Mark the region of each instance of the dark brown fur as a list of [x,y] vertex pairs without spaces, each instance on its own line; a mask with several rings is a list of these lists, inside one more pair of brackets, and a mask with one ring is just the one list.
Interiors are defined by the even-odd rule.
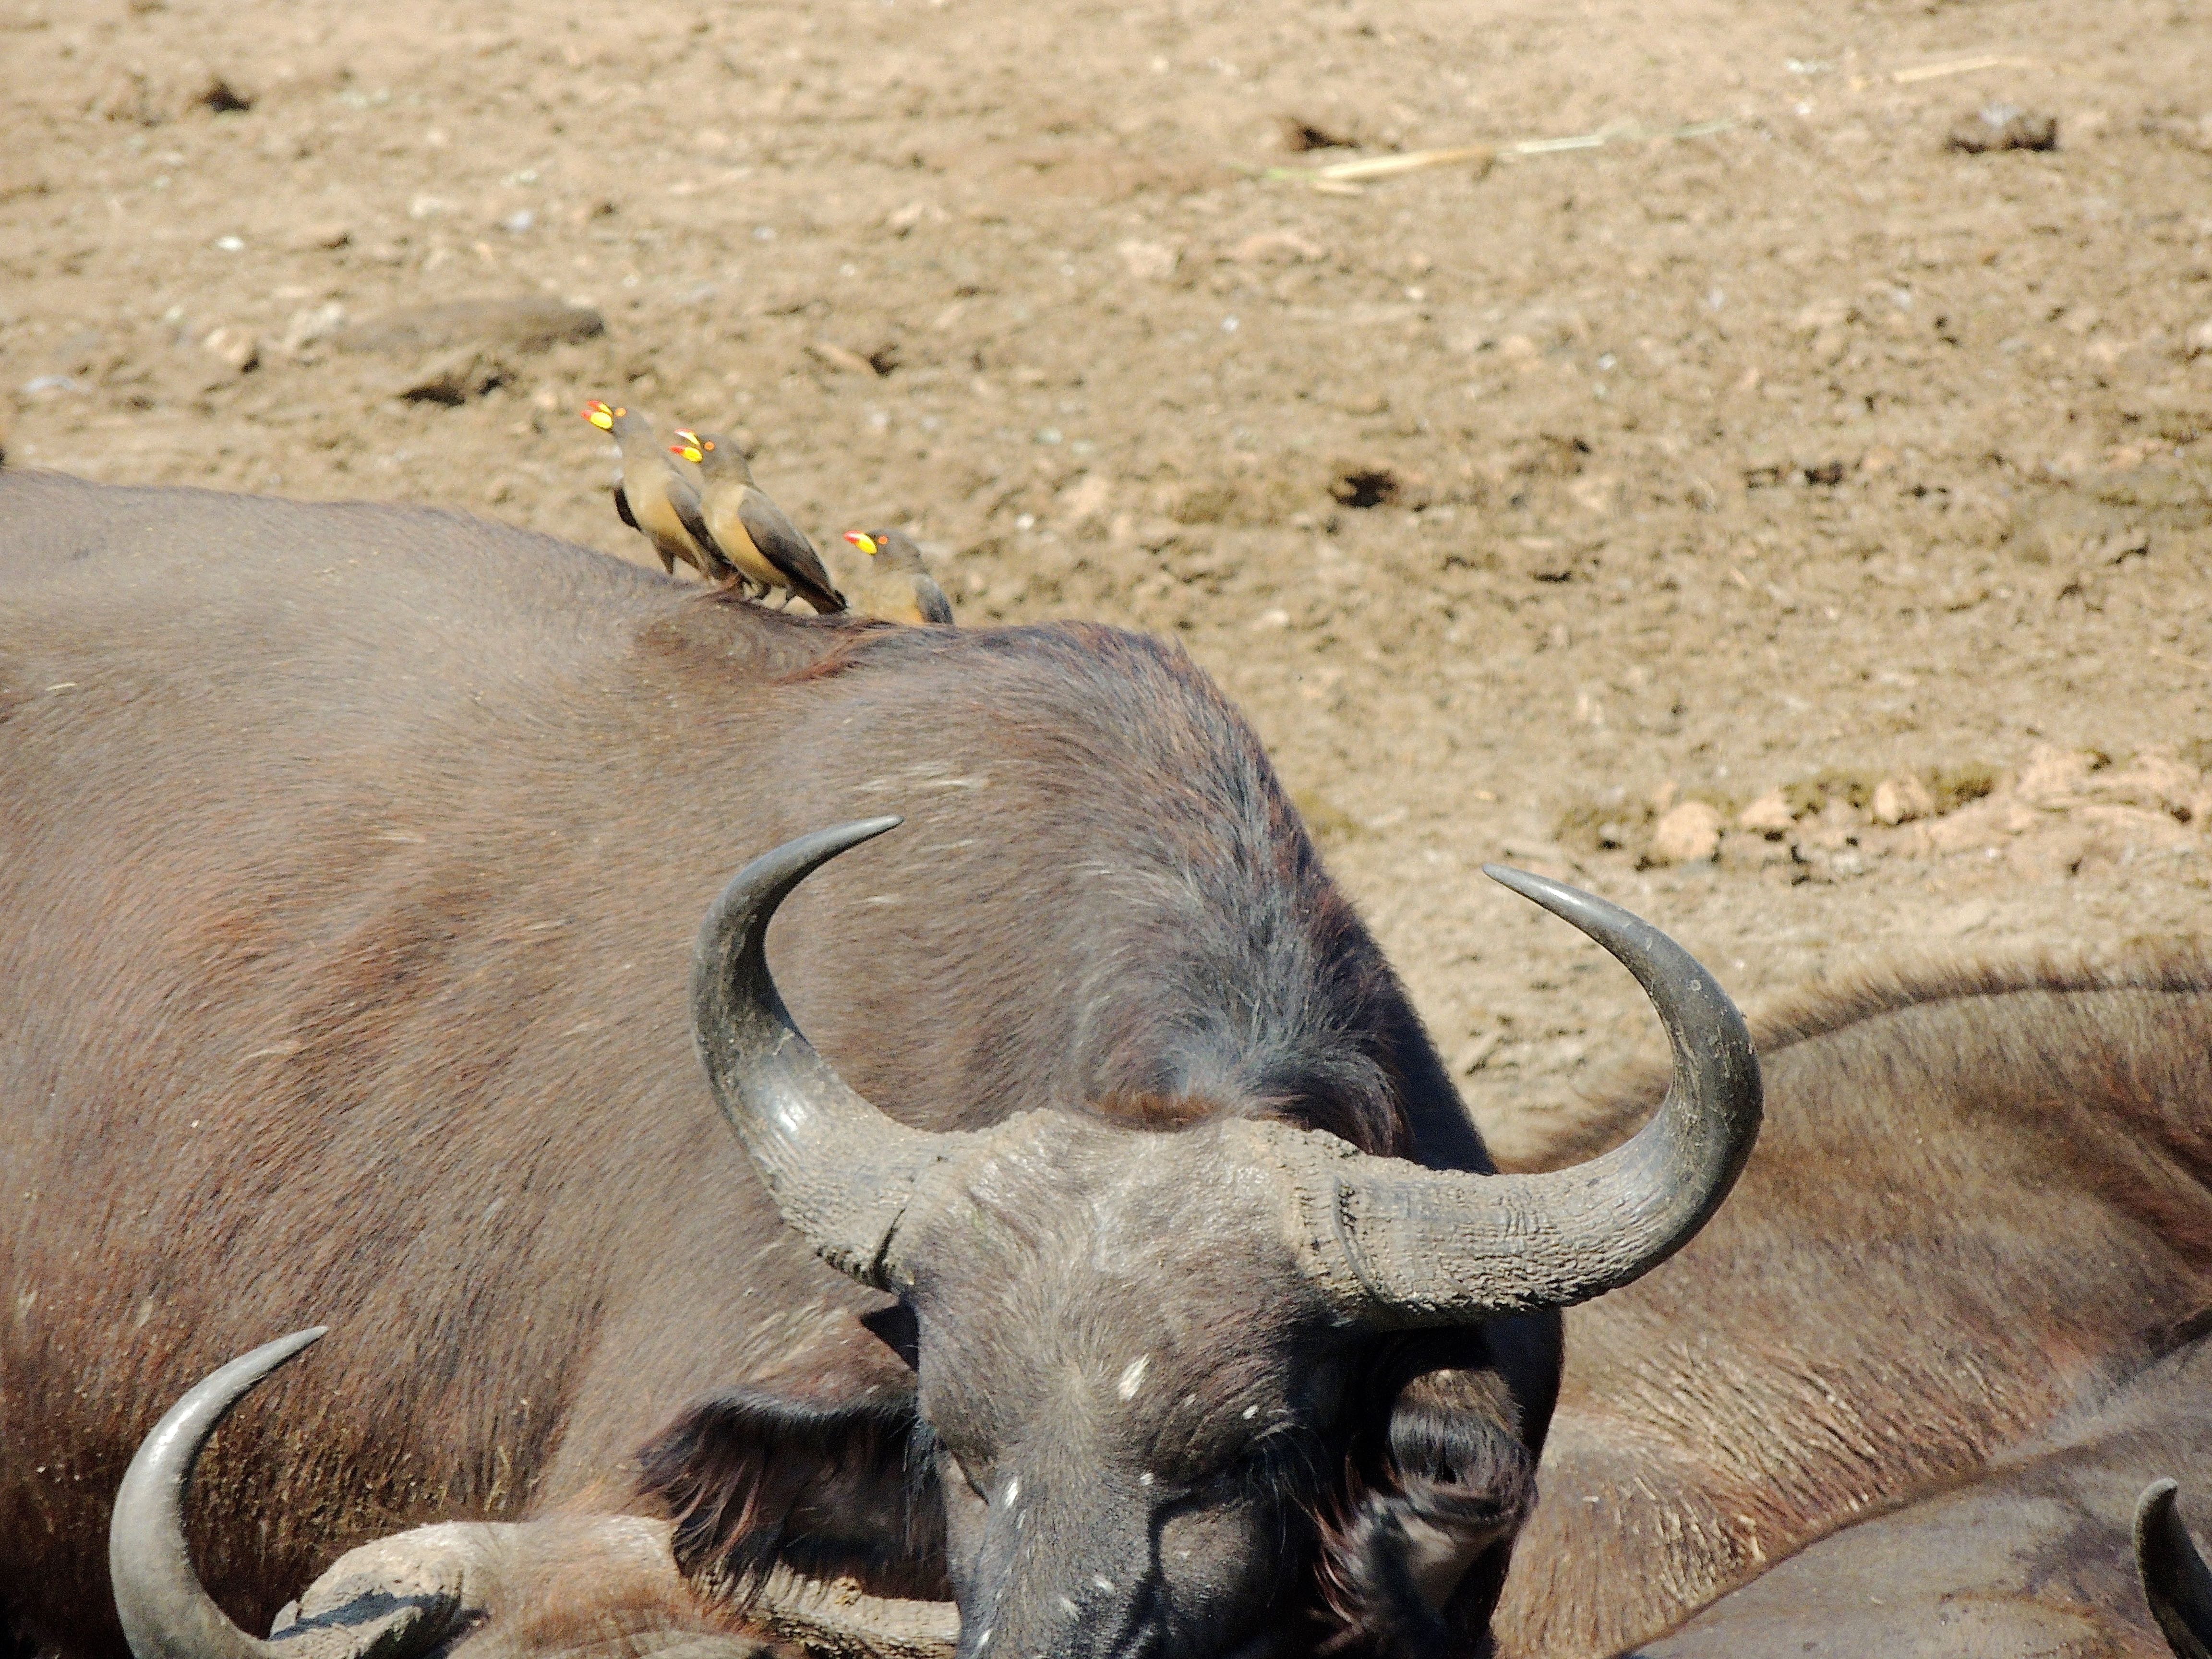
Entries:
[[[825,872],[791,902],[770,947],[793,1011],[852,1083],[912,1123],[969,1127],[1024,1106],[1152,1125],[1265,1112],[1447,1166],[1483,1168],[1484,1156],[1395,976],[1324,872],[1248,727],[1180,651],[1109,629],[886,630],[700,604],[665,579],[561,544],[443,512],[104,489],[14,471],[0,478],[0,1261],[15,1301],[0,1331],[0,1575],[38,1638],[85,1656],[118,1654],[101,1548],[109,1493],[157,1413],[218,1361],[311,1321],[337,1328],[324,1346],[240,1410],[204,1459],[191,1513],[199,1566],[219,1597],[256,1626],[343,1547],[419,1521],[634,1504],[641,1449],[647,1488],[685,1517],[687,1553],[703,1573],[738,1573],[776,1552],[919,1585],[930,1578],[927,1528],[876,1517],[913,1395],[908,1366],[857,1322],[880,1304],[814,1261],[776,1216],[706,1093],[683,1014],[690,939],[715,889],[745,859],[805,830],[889,810],[905,829]],[[1511,1419],[1468,1431],[1540,1441],[1556,1364],[1556,1322],[1531,1320],[1438,1359],[1510,1375]],[[832,1466],[849,1482],[842,1513],[809,1516],[802,1489]],[[1389,1502],[1389,1455],[1371,1454],[1363,1503]]]

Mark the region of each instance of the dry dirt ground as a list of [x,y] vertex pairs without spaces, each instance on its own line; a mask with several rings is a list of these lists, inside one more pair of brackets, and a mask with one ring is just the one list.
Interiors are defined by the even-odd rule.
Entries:
[[[1509,1151],[1646,1032],[1626,977],[1476,873],[1492,858],[1570,874],[1673,930],[1747,1000],[1874,957],[2198,929],[2212,894],[2212,10],[2198,1],[1405,0],[851,0],[734,8],[641,1],[332,7],[248,0],[0,0],[0,391],[9,461],[112,479],[443,502],[646,558],[609,507],[610,448],[574,412],[596,394],[738,434],[763,482],[821,543],[849,526],[909,523],[933,550],[964,622],[1095,616],[1177,636],[1242,701]],[[536,296],[594,307],[605,331],[568,342],[386,326],[422,306]],[[1346,187],[1307,171],[1351,158],[1483,143],[1500,153]],[[2055,117],[2055,150],[1948,147],[2011,118]]]

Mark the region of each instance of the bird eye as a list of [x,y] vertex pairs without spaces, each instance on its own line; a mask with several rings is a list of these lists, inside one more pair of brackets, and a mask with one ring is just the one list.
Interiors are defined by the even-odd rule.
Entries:
[[626,408],[617,408],[612,412],[617,418],[626,416],[627,412]]
[[702,442],[701,448],[704,451],[713,451],[715,447],[712,441]]

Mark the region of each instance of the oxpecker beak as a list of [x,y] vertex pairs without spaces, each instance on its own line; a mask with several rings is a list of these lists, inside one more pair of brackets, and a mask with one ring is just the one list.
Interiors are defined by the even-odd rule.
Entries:
[[617,414],[605,402],[594,399],[587,402],[581,412],[582,416],[589,423],[604,431],[611,430]]
[[696,465],[702,459],[702,449],[695,443],[686,442],[669,446],[670,453]]
[[857,532],[844,532],[843,538],[866,556],[874,556],[879,550],[878,545],[873,538],[866,533]]

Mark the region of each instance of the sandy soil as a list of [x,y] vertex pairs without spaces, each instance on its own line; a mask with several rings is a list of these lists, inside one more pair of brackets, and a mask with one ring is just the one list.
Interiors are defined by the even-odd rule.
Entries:
[[[1649,1039],[1626,976],[1476,874],[1492,858],[1570,874],[1674,930],[1746,999],[1875,957],[2196,930],[2211,884],[2212,14],[2196,0],[1815,5],[1775,0],[1031,4],[1014,0],[828,0],[803,9],[544,0],[480,7],[5,0],[0,15],[0,392],[10,461],[111,479],[447,502],[647,559],[609,507],[610,449],[574,413],[593,394],[738,434],[768,489],[823,543],[846,527],[907,522],[933,550],[966,623],[1092,615],[1178,635],[1247,707],[1505,1146],[1522,1146],[1603,1062]],[[594,307],[605,330],[583,340],[438,339],[380,325],[427,305],[538,296]],[[1500,155],[1323,190],[1305,170],[1358,156],[1477,143]],[[1952,149],[1995,104],[2057,118],[2055,151]]]

